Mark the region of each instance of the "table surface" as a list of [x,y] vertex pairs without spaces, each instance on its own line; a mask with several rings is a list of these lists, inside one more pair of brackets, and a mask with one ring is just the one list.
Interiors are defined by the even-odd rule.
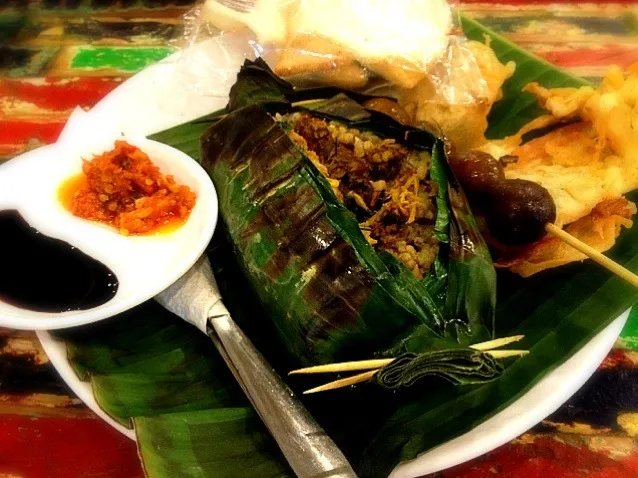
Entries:
[[[0,0],[0,161],[55,140],[74,106],[90,107],[132,74],[171,53],[183,30],[180,18],[191,6],[193,0]],[[110,428],[81,403],[59,378],[33,333],[0,329],[0,477],[143,477],[134,443]],[[476,478],[502,476],[511,478],[560,477],[626,478],[638,474],[638,311],[632,315],[614,349],[582,390],[558,411],[523,436],[467,464],[435,475],[442,477]],[[546,59],[596,82],[613,62],[625,67],[638,60],[638,3],[632,1],[562,2],[512,0],[486,3],[464,0],[458,7]]]

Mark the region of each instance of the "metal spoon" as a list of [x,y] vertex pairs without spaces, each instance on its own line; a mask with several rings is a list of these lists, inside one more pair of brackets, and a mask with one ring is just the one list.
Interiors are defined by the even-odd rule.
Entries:
[[203,256],[180,280],[155,297],[164,307],[194,325],[211,338],[232,372],[264,423],[272,434],[296,475],[302,478],[349,478],[357,476],[343,454],[246,336],[232,319],[223,303],[207,258]]

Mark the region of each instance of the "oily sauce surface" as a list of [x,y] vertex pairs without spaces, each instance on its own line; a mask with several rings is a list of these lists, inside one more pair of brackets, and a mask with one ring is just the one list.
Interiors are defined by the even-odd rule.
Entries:
[[61,185],[58,195],[63,206],[77,217],[106,224],[115,228],[123,235],[141,235],[167,233],[180,227],[188,218],[196,202],[196,195],[188,186],[177,184],[172,175],[164,175],[151,160],[148,155],[138,148],[123,141],[116,141],[114,149],[95,157],[91,161],[84,160],[81,174],[70,178]]
[[34,311],[56,313],[77,310],[86,310],[102,305],[114,297],[118,288],[118,281],[114,273],[106,266],[66,242],[43,235],[29,225],[18,211],[12,210],[0,211],[0,234],[2,245],[0,249],[0,300],[17,307]]

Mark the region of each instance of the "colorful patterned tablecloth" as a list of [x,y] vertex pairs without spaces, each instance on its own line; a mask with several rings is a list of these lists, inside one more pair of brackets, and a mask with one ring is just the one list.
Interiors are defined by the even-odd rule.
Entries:
[[[0,0],[0,161],[55,140],[75,105],[89,108],[135,72],[171,53],[183,30],[181,16],[192,6],[193,0]],[[0,477],[89,477],[134,478],[143,475],[134,443],[110,428],[80,402],[57,375],[33,333],[0,329]],[[563,407],[528,433],[472,462],[435,475],[440,477],[479,478],[506,477],[510,478],[559,477],[624,478],[638,475],[638,313],[633,314],[615,347],[588,383]],[[596,82],[613,62],[624,67],[638,61],[638,3],[631,1],[561,2],[515,0],[484,3],[468,0],[458,3],[462,10],[544,58]]]

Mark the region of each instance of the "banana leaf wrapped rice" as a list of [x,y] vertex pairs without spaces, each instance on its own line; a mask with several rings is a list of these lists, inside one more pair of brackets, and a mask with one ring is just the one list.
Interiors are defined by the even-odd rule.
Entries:
[[426,151],[413,151],[391,139],[382,139],[370,132],[362,132],[337,122],[314,117],[307,113],[295,113],[283,120],[294,129],[289,135],[328,181],[338,199],[364,221],[359,223],[363,233],[371,245],[391,253],[419,279],[428,273],[437,255],[439,242],[434,233],[436,210],[434,202],[438,188],[435,182],[428,178],[431,157]]
[[458,348],[490,336],[495,304],[495,271],[462,192],[447,166],[442,144],[428,132],[404,126],[388,116],[363,106],[370,98],[329,88],[297,91],[275,76],[261,60],[245,63],[232,90],[227,115],[212,125],[201,138],[201,162],[210,174],[218,192],[220,212],[242,269],[275,325],[287,351],[303,365]]

